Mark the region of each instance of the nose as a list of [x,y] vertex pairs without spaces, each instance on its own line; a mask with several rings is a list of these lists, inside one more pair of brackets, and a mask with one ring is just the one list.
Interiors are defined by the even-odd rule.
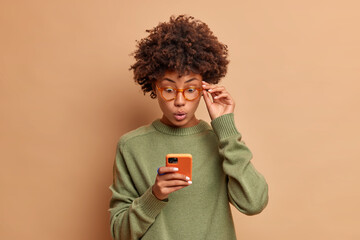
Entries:
[[174,101],[174,105],[177,106],[181,106],[185,105],[186,100],[185,99],[182,92],[178,91],[180,92],[177,92],[177,95]]

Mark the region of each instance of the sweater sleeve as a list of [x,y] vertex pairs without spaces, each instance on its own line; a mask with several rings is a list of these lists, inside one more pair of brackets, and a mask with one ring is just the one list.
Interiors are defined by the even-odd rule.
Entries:
[[112,237],[117,240],[140,239],[151,225],[153,224],[157,215],[161,212],[162,208],[166,205],[166,201],[158,200],[152,193],[152,187],[150,187],[141,195],[139,195],[128,170],[126,166],[126,162],[122,153],[120,140],[116,151],[116,155],[113,167],[113,184],[109,187],[112,193],[112,197],[110,201],[110,228]]
[[223,160],[222,166],[224,172],[227,176],[228,180],[227,186],[228,190],[229,200],[239,211],[247,215],[254,215],[260,213],[266,206],[268,202],[268,186],[263,176],[255,169],[250,160],[252,159],[252,154],[249,149],[242,140],[242,136],[237,130],[234,121],[234,116],[232,112],[231,114],[226,114],[215,119],[211,123],[213,129],[219,140],[219,151],[220,155]]

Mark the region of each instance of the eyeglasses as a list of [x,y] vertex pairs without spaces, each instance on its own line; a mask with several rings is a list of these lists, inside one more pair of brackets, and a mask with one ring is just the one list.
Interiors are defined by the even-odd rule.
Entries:
[[164,100],[169,101],[174,100],[177,96],[179,91],[180,92],[181,92],[186,100],[191,101],[192,101],[198,98],[201,94],[202,88],[197,88],[193,87],[182,89],[178,89],[170,87],[168,87],[160,88],[156,83],[156,86],[158,89],[161,95]]

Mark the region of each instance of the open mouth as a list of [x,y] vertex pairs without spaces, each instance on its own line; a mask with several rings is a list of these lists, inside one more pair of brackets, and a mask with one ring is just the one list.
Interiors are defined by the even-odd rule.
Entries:
[[186,118],[186,113],[177,113],[174,115],[176,120],[179,121],[180,121]]

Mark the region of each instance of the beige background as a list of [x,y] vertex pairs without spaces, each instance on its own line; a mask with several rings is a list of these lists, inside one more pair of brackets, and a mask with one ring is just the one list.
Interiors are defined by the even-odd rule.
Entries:
[[[171,14],[188,13],[207,23],[220,40],[229,46],[231,61],[228,74],[221,83],[227,87],[237,103],[235,114],[237,126],[254,155],[253,163],[266,178],[270,188],[270,203],[262,214],[249,217],[233,211],[238,239],[360,239],[359,219],[360,211],[359,143],[360,63],[359,2],[354,0],[334,1],[287,1],[283,0],[263,1],[167,1],[163,0],[141,1],[79,0],[51,1],[39,0],[25,1],[1,0],[0,5],[0,218],[0,239],[110,239],[108,207],[116,142],[122,134],[161,116],[157,102],[142,94],[128,69],[133,60],[129,55],[135,48],[135,40],[146,36],[145,30],[167,20]],[[210,121],[203,103],[198,109],[198,117]]]

